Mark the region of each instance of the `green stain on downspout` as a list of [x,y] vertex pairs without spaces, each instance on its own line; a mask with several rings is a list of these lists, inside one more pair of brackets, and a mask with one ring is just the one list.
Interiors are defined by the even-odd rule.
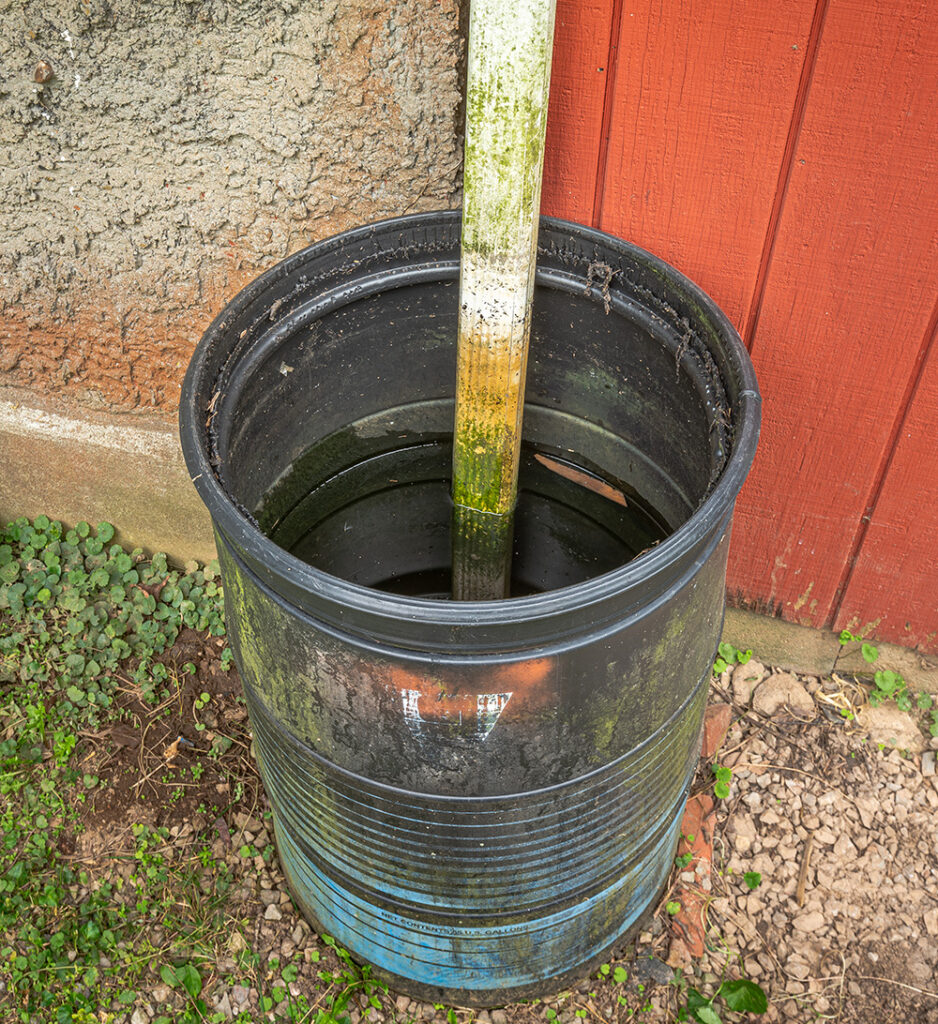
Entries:
[[534,276],[556,0],[472,0],[470,12],[456,404],[453,468],[453,597],[465,601],[507,597],[510,575],[512,520],[516,500],[521,427]]

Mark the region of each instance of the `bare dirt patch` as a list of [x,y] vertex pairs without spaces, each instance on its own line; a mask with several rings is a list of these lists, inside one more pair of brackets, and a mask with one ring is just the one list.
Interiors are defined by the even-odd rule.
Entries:
[[207,815],[205,808],[228,804],[232,794],[232,781],[257,778],[250,754],[250,730],[236,668],[222,669],[221,654],[227,643],[224,638],[208,636],[186,628],[159,661],[169,669],[166,697],[155,706],[147,702],[140,690],[126,678],[115,699],[118,720],[95,734],[83,735],[90,748],[81,765],[84,771],[107,781],[105,787],[95,792],[85,807],[86,834],[97,831],[107,832],[129,818],[151,820],[154,825],[167,827]]

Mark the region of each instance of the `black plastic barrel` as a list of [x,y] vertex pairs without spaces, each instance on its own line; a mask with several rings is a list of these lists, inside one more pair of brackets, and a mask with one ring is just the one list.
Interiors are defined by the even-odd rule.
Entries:
[[568,222],[542,220],[524,423],[524,451],[511,598],[494,602],[446,601],[449,582],[449,460],[453,410],[459,245],[459,214],[439,213],[392,220],[348,232],[291,256],[247,287],[215,320],[193,356],[182,392],[181,436],[188,467],[215,524],[231,641],[249,705],[259,766],[273,810],[280,859],[296,901],[311,920],[406,991],[479,1006],[544,992],[589,969],[633,931],[667,880],[696,758],[711,665],[723,622],[726,557],[733,506],[755,452],[761,406],[751,363],[732,325],[708,297],[664,262],[622,241]]

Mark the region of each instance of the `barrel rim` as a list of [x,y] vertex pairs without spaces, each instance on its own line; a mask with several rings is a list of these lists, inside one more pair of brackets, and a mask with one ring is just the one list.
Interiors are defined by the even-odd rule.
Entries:
[[550,618],[579,606],[600,603],[641,585],[687,555],[726,518],[751,467],[760,430],[761,400],[753,366],[737,332],[724,313],[704,291],[668,263],[639,246],[593,228],[557,218],[541,217],[540,235],[570,237],[645,264],[699,307],[725,345],[725,355],[738,386],[733,408],[734,438],[727,461],[712,491],[686,521],[657,546],[620,567],[575,584],[529,596],[490,601],[449,602],[382,592],[326,573],[288,553],[263,534],[225,490],[211,463],[204,409],[198,402],[213,382],[209,379],[208,358],[213,346],[225,340],[226,328],[273,284],[309,261],[373,236],[428,227],[453,227],[460,218],[460,210],[414,214],[382,220],[329,237],[289,256],[246,286],[223,308],[198,343],[183,382],[179,413],[180,439],[189,474],[215,524],[229,541],[286,583],[341,608],[387,619],[407,619],[414,625],[453,629],[471,620],[473,627],[507,627],[527,621]]

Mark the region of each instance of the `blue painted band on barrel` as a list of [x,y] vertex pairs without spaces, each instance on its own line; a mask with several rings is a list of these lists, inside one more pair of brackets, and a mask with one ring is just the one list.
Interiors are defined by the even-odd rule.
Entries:
[[[539,919],[515,925],[497,924],[446,926],[393,913],[340,887],[300,854],[286,833],[277,827],[279,855],[291,888],[304,910],[341,944],[349,947],[385,973],[439,989],[498,993],[544,983],[557,973],[558,965],[589,963],[629,930],[643,910],[653,901],[667,877],[683,809],[683,803],[642,863],[590,898]],[[609,922],[615,922],[612,933],[608,929]]]

